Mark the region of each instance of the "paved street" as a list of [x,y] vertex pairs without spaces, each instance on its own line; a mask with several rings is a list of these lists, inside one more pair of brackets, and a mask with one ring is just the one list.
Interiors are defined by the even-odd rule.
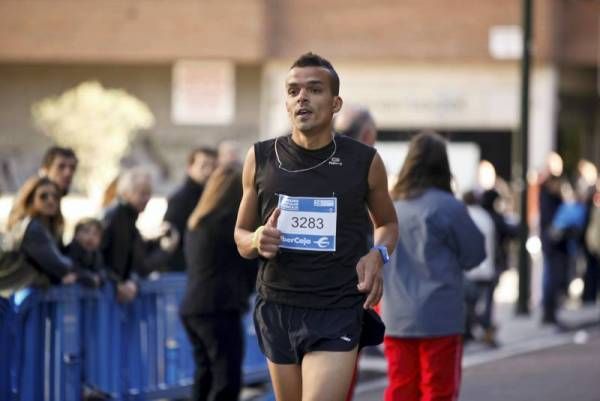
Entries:
[[[480,358],[465,358],[466,366],[464,370],[460,401],[590,401],[600,401],[600,330],[594,330],[560,335],[553,340],[556,344],[568,340],[567,344],[554,346],[548,341],[548,347],[538,351],[527,352],[523,347],[523,354],[505,357],[507,351],[491,351],[490,360],[485,361]],[[386,381],[383,373],[376,375],[372,373],[364,377],[354,401],[378,401],[383,399],[383,391]],[[586,341],[580,344],[573,341]]]
[[[576,401],[600,401],[600,331],[595,330],[588,333],[589,338],[586,343],[580,344],[573,343],[544,350],[512,357],[470,368],[465,369],[460,400],[465,401]],[[578,337],[585,336],[580,332]]]
[[[470,343],[466,346],[463,361],[463,377],[460,401],[600,401],[600,305],[583,308],[579,306],[563,309],[558,317],[572,330],[559,332],[555,327],[539,325],[539,311],[532,311],[532,316],[515,316],[513,303],[499,303],[496,308],[500,329],[497,336],[501,347],[492,349],[477,343]],[[384,388],[387,384],[385,360],[378,349],[366,349],[361,356],[359,382],[356,389],[354,401],[382,401]],[[251,390],[247,388],[245,400],[275,401],[264,387]]]
[[[463,362],[464,369],[460,401],[596,401],[600,400],[600,329],[598,325],[599,308],[595,307],[562,311],[560,318],[574,330],[566,332],[561,332],[552,327],[538,325],[539,317],[536,313],[528,317],[515,317],[512,305],[499,305],[498,310],[498,319],[502,322],[499,337],[501,347],[492,350],[477,344],[470,344],[466,347]],[[387,382],[385,375],[386,367],[384,358],[375,356],[364,355],[361,359],[361,376],[354,401],[379,401],[383,399],[383,391]]]

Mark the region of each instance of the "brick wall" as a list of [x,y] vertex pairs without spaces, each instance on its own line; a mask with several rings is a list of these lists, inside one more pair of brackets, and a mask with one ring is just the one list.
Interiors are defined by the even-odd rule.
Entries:
[[384,0],[367,2],[358,0],[306,0],[299,2],[270,0],[268,8],[271,12],[271,29],[279,34],[272,37],[269,49],[274,57],[294,57],[298,52],[310,49],[338,58],[370,58],[426,61],[430,60],[459,59],[464,61],[488,59],[488,30],[491,25],[508,25],[519,23],[518,0],[502,0],[503,7],[494,6],[497,2],[486,0]]
[[565,63],[585,66],[586,65],[591,66],[598,65],[600,46],[599,42],[600,38],[600,1],[596,0],[562,0],[563,4],[564,14],[562,21],[561,60]]
[[0,5],[0,60],[19,61],[42,61],[139,62],[164,62],[187,57],[221,57],[247,61],[256,60],[263,55],[264,33],[263,0],[133,0],[129,1],[117,0],[51,0],[1,0]]
[[[334,58],[412,61],[445,61],[476,62],[489,61],[488,40],[490,27],[497,25],[519,25],[521,21],[521,0],[189,0],[51,0],[1,0],[0,5],[0,61],[36,62],[153,63],[169,62],[181,58],[225,58],[245,62],[258,62],[273,58],[290,58],[310,49]],[[537,59],[544,61],[558,59],[595,65],[596,59],[600,0],[535,0],[534,52]]]

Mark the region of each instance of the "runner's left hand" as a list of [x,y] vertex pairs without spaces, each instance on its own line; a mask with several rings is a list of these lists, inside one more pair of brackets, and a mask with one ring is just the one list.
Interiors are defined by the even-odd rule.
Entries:
[[381,299],[383,292],[383,285],[382,268],[383,264],[378,250],[374,249],[362,257],[357,264],[356,268],[358,277],[358,283],[357,287],[360,292],[368,294],[363,307],[366,309],[375,306]]

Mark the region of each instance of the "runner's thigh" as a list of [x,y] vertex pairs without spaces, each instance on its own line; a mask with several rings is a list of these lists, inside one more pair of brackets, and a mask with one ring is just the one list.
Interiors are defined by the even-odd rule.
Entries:
[[348,389],[352,379],[357,353],[357,347],[352,350],[345,352],[318,351],[307,353],[302,362],[302,401],[320,401],[324,400],[333,401],[344,401],[348,393]]

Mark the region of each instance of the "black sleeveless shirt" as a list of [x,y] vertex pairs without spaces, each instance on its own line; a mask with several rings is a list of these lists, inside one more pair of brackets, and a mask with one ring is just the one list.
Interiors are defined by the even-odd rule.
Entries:
[[[257,191],[261,224],[265,224],[273,210],[277,207],[279,195],[310,197],[337,197],[336,252],[299,251],[280,248],[278,254],[271,260],[261,259],[257,283],[257,289],[260,296],[270,302],[322,309],[351,307],[361,302],[365,296],[356,289],[357,281],[356,264],[360,258],[368,252],[368,236],[372,234],[372,226],[367,208],[368,174],[376,150],[348,137],[337,135],[331,143],[320,149],[308,150],[296,145],[289,135],[254,144],[256,162],[255,187]],[[284,170],[308,169],[316,165],[320,166],[303,172],[289,172]],[[283,169],[279,167],[275,150],[275,143]]]

